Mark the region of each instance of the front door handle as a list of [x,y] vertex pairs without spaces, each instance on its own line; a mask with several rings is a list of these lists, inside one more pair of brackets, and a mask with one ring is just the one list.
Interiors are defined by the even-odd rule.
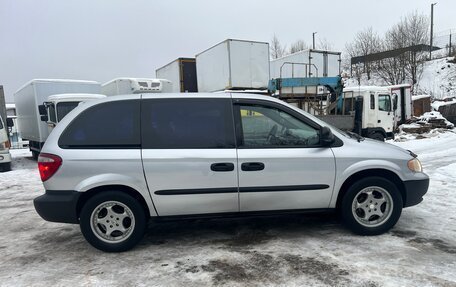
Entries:
[[229,171],[233,171],[234,169],[234,164],[232,163],[213,163],[210,168],[211,168],[212,171],[221,172]]
[[258,162],[246,162],[241,164],[241,170],[244,171],[256,171],[263,170],[265,167],[264,163]]
[[381,120],[378,120],[378,123],[381,123]]

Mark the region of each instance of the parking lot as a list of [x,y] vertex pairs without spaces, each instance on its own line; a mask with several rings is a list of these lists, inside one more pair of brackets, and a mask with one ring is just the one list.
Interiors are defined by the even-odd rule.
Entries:
[[401,218],[395,228],[387,234],[373,237],[355,236],[342,226],[335,215],[295,215],[257,218],[197,220],[151,223],[146,236],[139,246],[129,252],[117,254],[103,253],[90,246],[80,233],[79,226],[46,222],[37,215],[33,207],[32,199],[44,192],[34,161],[27,150],[13,150],[13,171],[0,174],[0,286],[71,286],[76,284],[86,286],[155,286],[214,286],[218,285],[239,286],[266,286],[271,285],[294,286],[313,285],[320,286],[456,286],[456,164],[456,134],[451,132],[431,134],[431,138],[394,143],[417,153],[431,179],[430,189],[423,203],[404,210]]

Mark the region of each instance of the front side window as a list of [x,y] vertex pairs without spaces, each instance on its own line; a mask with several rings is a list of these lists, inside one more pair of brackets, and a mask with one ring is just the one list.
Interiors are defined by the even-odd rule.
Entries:
[[212,148],[235,148],[235,138],[232,114],[231,100],[222,98],[218,99],[180,99],[151,99],[143,100],[142,105],[142,140],[143,148],[148,149],[189,149]]
[[305,123],[286,113],[278,109],[271,107],[256,105],[241,105],[239,110],[240,114],[242,134],[242,140],[240,147],[253,148],[282,147],[305,147],[314,146],[319,144],[319,131]]
[[57,104],[57,119],[59,123],[70,111],[71,111],[78,106],[79,102],[61,102]]
[[379,95],[378,98],[378,109],[381,111],[385,111],[390,112],[391,110],[391,99],[390,95]]
[[140,100],[125,100],[119,101],[108,102],[96,105],[85,110],[80,114],[70,123],[62,134],[59,140],[59,146],[63,148],[90,148],[94,149],[117,148],[140,148]]

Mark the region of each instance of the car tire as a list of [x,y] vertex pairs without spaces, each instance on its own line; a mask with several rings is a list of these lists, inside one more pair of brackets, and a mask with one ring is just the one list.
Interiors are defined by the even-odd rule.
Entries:
[[104,191],[95,195],[87,200],[82,209],[80,215],[80,225],[81,231],[85,238],[91,245],[100,250],[107,252],[120,252],[130,250],[142,239],[146,229],[147,221],[145,210],[138,200],[123,192],[119,191]]
[[348,188],[341,201],[340,210],[344,224],[356,234],[365,235],[378,235],[386,232],[392,228],[397,222],[402,212],[403,202],[401,194],[396,185],[387,179],[380,177],[367,177],[356,182]]
[[0,172],[6,172],[11,171],[11,162],[6,163],[0,164]]

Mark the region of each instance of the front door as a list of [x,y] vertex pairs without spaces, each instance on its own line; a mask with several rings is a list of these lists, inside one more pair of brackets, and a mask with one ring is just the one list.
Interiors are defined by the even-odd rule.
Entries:
[[378,127],[379,127],[383,128],[386,132],[387,133],[393,133],[394,117],[392,110],[392,106],[391,97],[389,94],[378,94],[378,106],[377,117]]
[[142,155],[145,175],[150,193],[159,216],[168,215],[201,214],[239,211],[238,199],[237,164],[231,100],[228,96],[218,95],[217,99],[211,98],[174,98],[160,99],[155,96],[143,96],[141,107]]
[[281,210],[324,208],[329,206],[334,184],[335,174],[335,160],[331,148],[319,146],[319,126],[314,123],[301,114],[283,105],[261,101],[249,100],[236,100],[234,107],[238,149],[239,193],[240,211]]

